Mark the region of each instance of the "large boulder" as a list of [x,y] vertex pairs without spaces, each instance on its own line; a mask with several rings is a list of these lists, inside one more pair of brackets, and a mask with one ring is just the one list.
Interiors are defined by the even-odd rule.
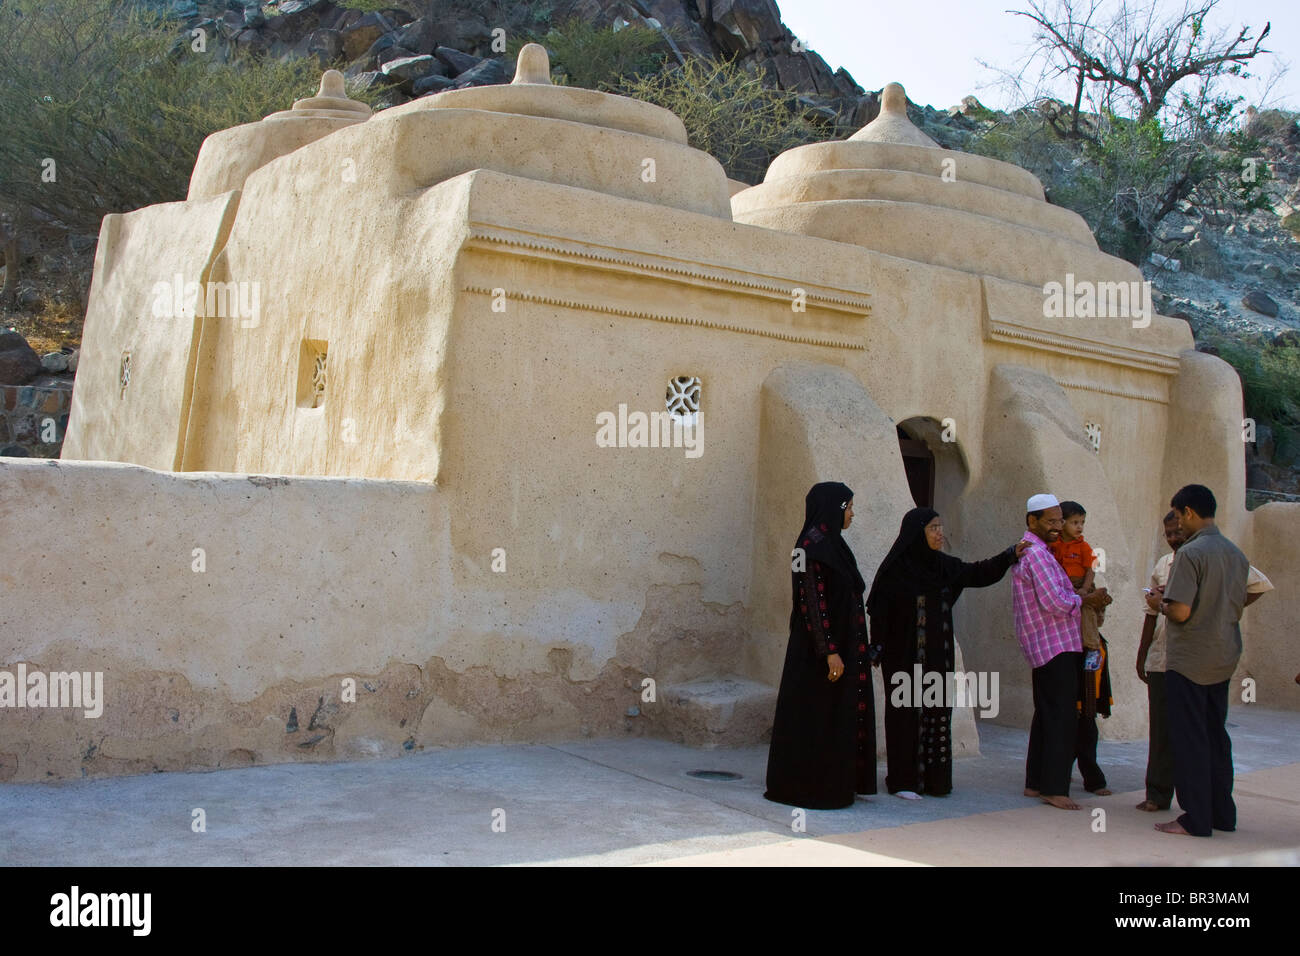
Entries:
[[377,71],[365,71],[355,75],[352,79],[353,88],[361,92],[369,92],[387,89],[395,83],[381,72]]
[[438,93],[457,85],[457,81],[448,77],[436,74],[431,74],[416,81],[413,85],[413,90],[416,96],[421,96]]
[[1279,306],[1274,300],[1261,290],[1255,289],[1249,291],[1243,296],[1242,303],[1246,308],[1269,317],[1276,317],[1279,312]]
[[505,65],[499,60],[487,59],[456,77],[456,86],[460,88],[471,86],[478,86],[500,84],[508,82],[510,77]]
[[421,17],[403,28],[398,38],[400,45],[420,55],[432,54],[439,44],[439,38],[435,32],[435,23],[431,17]]
[[852,99],[862,96],[865,92],[844,67],[838,67],[833,75],[833,80],[836,87],[842,97]]
[[55,373],[67,372],[68,368],[68,353],[60,352],[52,352],[41,356],[41,361],[43,369],[48,372]]
[[786,90],[798,90],[812,92],[816,90],[816,86],[811,65],[805,54],[777,52],[768,63],[774,68],[780,87]]
[[352,24],[341,31],[344,55],[349,60],[353,60],[365,54],[383,36],[394,30],[394,25],[380,13],[372,12],[366,14]]
[[456,49],[445,46],[439,46],[434,50],[434,55],[448,66],[448,75],[458,76],[479,65],[482,58],[464,53]]
[[243,9],[227,9],[217,21],[217,27],[222,37],[229,40],[248,26]]
[[20,333],[10,330],[0,331],[0,385],[24,385],[43,371],[41,358],[31,347]]
[[318,29],[311,32],[307,37],[305,43],[305,54],[316,56],[323,67],[327,67],[343,57],[343,45],[341,36],[338,31],[330,29]]
[[492,38],[492,26],[480,15],[468,12],[440,9],[445,5],[439,4],[429,13],[427,25],[421,28],[420,36],[431,35],[439,45],[460,50],[482,49],[486,53]]
[[1217,247],[1203,234],[1196,232],[1193,237],[1181,251],[1180,258],[1188,270],[1211,279],[1222,279],[1228,277],[1222,256]]
[[319,27],[323,16],[334,11],[332,3],[328,0],[286,0],[277,7],[277,15],[267,18],[265,30],[273,36],[291,42],[306,33]]
[[413,52],[399,46],[395,45],[386,48],[379,51],[375,58],[376,64],[382,71],[384,66],[392,62],[415,58]]
[[691,55],[699,57],[711,57],[715,54],[708,34],[698,21],[687,15],[686,6],[679,0],[647,0],[637,5],[644,10],[646,16],[655,20],[672,35],[678,49],[685,55]]
[[433,74],[445,75],[446,67],[441,61],[430,55],[402,57],[387,61],[381,66],[381,71],[391,79],[400,82],[410,84],[426,76]]
[[712,35],[714,40],[723,50],[733,53],[746,53],[756,50],[764,41],[775,42],[783,38],[784,30],[781,24],[779,10],[774,0],[712,0],[706,17],[712,24]]

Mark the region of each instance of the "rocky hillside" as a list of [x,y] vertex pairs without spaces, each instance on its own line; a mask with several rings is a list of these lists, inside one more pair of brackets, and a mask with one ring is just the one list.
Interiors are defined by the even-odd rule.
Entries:
[[281,0],[267,3],[231,1],[227,2],[175,2],[162,5],[186,32],[205,30],[223,51],[256,52],[279,56],[317,56],[322,64],[339,68],[362,89],[386,89],[381,105],[391,105],[448,88],[506,82],[513,77],[513,63],[502,55],[504,42],[514,35],[534,35],[572,18],[611,29],[630,23],[660,31],[673,57],[734,57],[776,86],[800,94],[808,107],[845,129],[856,129],[875,116],[875,102],[844,69],[832,71],[820,56],[804,47],[782,23],[775,0],[558,0],[552,3],[446,2],[419,0],[368,13],[324,0]]
[[[1230,335],[1282,333],[1300,329],[1300,128],[1297,114],[1271,110],[1260,113],[1250,107],[1244,129],[1262,143],[1261,167],[1268,169],[1264,184],[1273,211],[1259,210],[1243,216],[1221,211],[1207,217],[1186,206],[1161,222],[1158,234],[1159,250],[1142,268],[1158,293],[1154,304],[1164,314],[1188,320],[1199,341],[1217,332]],[[962,103],[943,112],[928,106],[915,109],[915,121],[930,135],[948,148],[967,149],[976,136],[1008,119],[1007,113],[988,110],[970,95]],[[1064,103],[1043,102],[1038,109],[1064,109]]]

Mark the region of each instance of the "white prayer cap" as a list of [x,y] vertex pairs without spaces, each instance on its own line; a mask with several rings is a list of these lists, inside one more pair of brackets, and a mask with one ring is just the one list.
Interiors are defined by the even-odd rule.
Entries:
[[1046,510],[1060,505],[1060,503],[1054,495],[1046,493],[1034,495],[1027,500],[1026,512],[1033,512]]

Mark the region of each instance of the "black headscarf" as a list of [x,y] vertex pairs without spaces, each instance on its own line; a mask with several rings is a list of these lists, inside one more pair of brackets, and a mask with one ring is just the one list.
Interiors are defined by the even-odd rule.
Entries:
[[867,602],[868,614],[883,614],[887,600],[897,593],[918,594],[934,593],[949,585],[961,569],[961,560],[930,548],[923,530],[939,513],[930,508],[917,507],[904,514],[898,536],[877,570]]
[[813,485],[806,497],[804,525],[796,545],[804,551],[808,560],[815,561],[833,568],[852,582],[857,593],[865,592],[865,582],[860,573],[853,553],[842,537],[845,510],[853,497],[853,492],[846,485],[836,482],[824,482]]

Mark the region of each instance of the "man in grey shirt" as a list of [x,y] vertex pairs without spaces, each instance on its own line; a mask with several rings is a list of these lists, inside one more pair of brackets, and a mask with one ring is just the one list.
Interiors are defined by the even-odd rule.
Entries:
[[1216,501],[1210,489],[1200,485],[1186,485],[1170,500],[1186,538],[1173,561],[1160,609],[1167,618],[1166,677],[1168,732],[1174,754],[1176,796],[1185,812],[1174,821],[1155,825],[1161,832],[1209,837],[1213,829],[1233,831],[1236,823],[1236,808],[1232,797],[1233,771],[1230,739],[1226,729],[1228,685],[1243,649],[1238,622],[1246,601],[1249,561],[1215,526]]

